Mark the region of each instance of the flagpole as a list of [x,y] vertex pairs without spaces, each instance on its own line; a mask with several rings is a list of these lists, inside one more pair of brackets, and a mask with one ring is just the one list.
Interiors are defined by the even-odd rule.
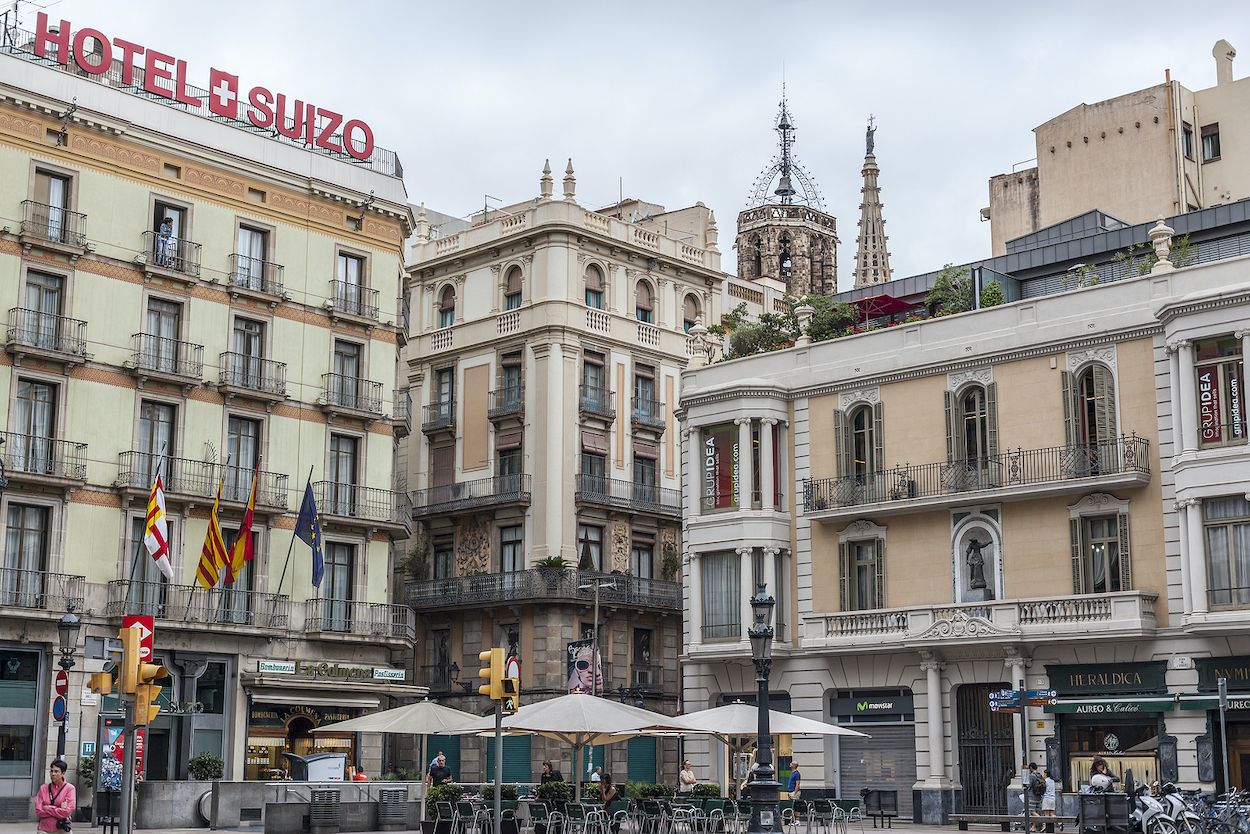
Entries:
[[[283,569],[277,589],[272,597],[271,604],[271,615],[270,620],[272,622],[276,614],[276,607],[281,590],[284,584],[291,556],[292,556],[294,543],[297,537],[293,528]],[[306,483],[306,487],[311,485],[311,476],[313,472],[314,466],[310,464],[310,470]],[[289,617],[288,619],[288,629],[289,627]]]
[[[209,524],[210,530],[216,517],[215,514],[219,506],[219,502],[222,486],[231,461],[232,455],[228,453],[221,477],[219,480],[219,485],[213,507],[210,511]],[[188,601],[186,609],[184,613],[184,618],[189,618],[195,595],[201,586],[197,580],[190,583],[191,590],[188,596]],[[212,588],[206,589],[206,593],[216,589],[216,581]],[[199,562],[197,562],[197,575],[198,571]],[[212,601],[210,595],[210,606]]]
[[[132,562],[128,578],[127,595],[125,606],[129,610],[134,600],[134,593],[135,573],[145,548],[143,532],[137,538],[135,555]],[[162,459],[165,455],[166,443],[162,442],[156,461],[153,473],[153,485],[159,477]],[[145,526],[146,524],[146,503],[145,505]],[[149,485],[149,496],[151,493],[151,486]]]

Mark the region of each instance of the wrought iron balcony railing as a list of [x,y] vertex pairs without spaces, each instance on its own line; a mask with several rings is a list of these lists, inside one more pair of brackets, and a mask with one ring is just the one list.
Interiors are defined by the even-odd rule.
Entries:
[[426,433],[454,428],[455,424],[455,399],[447,399],[428,404],[423,407],[423,413],[422,430]]
[[177,272],[192,278],[199,277],[201,269],[201,258],[202,248],[200,244],[173,236],[163,236],[157,231],[148,231],[143,233],[144,243],[144,250],[148,259],[146,266]]
[[23,201],[23,218],[21,224],[21,234],[39,240],[82,248],[86,246],[87,241],[85,230],[86,215],[58,206],[45,204],[30,200]]
[[335,310],[340,312],[359,317],[377,320],[379,316],[379,291],[359,284],[340,280],[331,279],[331,298]]
[[86,356],[85,321],[70,318],[27,308],[16,307],[10,309],[6,337],[6,345],[37,349],[82,358]]
[[561,600],[593,602],[594,591],[579,586],[610,581],[615,587],[600,587],[600,604],[619,604],[645,608],[681,610],[681,586],[677,582],[570,568],[562,571],[555,569],[533,569],[411,582],[407,586],[408,604],[417,611],[494,604],[509,604],[518,601]]
[[497,476],[465,482],[442,485],[415,491],[414,496],[414,515],[431,515],[505,504],[528,504],[531,497],[531,476],[527,474]]
[[834,508],[963,494],[1118,475],[1150,475],[1149,440],[1132,435],[1086,446],[1065,446],[1028,450],[1019,449],[972,460],[918,465],[900,465],[879,473],[839,478],[809,479],[804,482],[804,512],[818,512]]
[[283,265],[240,254],[235,253],[230,256],[230,287],[281,297],[284,287],[284,269]]
[[328,407],[379,415],[383,414],[382,399],[382,383],[335,373],[325,373],[323,377],[323,400]]
[[[145,491],[151,488],[158,464],[165,492],[169,496],[214,499],[218,484],[222,483],[222,500],[235,503],[246,503],[250,494],[253,468],[228,466],[219,463],[163,456],[139,451],[129,451],[119,454],[119,472],[117,484],[123,488]],[[261,470],[258,475],[256,500],[257,506],[275,509],[286,509],[288,505],[288,475]]]
[[133,352],[131,360],[137,370],[182,377],[201,377],[203,372],[203,346],[170,338],[162,337],[147,333],[137,333],[132,335]]
[[323,480],[312,484],[319,512],[324,515],[392,525],[406,526],[410,521],[410,504],[405,493],[389,490]]
[[291,599],[285,594],[262,593],[242,588],[218,587],[207,591],[196,585],[179,585],[162,582],[115,580],[109,582],[106,616],[116,618],[128,614],[138,614],[156,617],[168,623],[198,626],[202,624],[243,626],[251,629],[284,630],[291,628]]
[[490,391],[490,400],[488,408],[488,418],[495,419],[512,415],[518,415],[524,413],[524,387],[519,383]]
[[286,396],[286,364],[281,362],[235,352],[224,352],[219,355],[219,385],[238,388],[282,398]]
[[631,685],[635,687],[652,688],[660,688],[663,683],[663,667],[659,664],[634,663],[631,667]]
[[654,485],[578,473],[576,477],[575,500],[636,511],[679,516],[681,512],[681,490],[661,487]]
[[85,597],[85,576],[67,575],[38,570],[25,570],[3,567],[0,571],[0,616],[6,616],[7,609],[36,610],[60,613],[70,610],[82,611]]
[[323,634],[330,633],[387,638],[412,641],[415,637],[415,615],[412,609],[406,606],[324,598],[312,598],[305,603],[304,632]]
[[412,415],[412,398],[409,389],[400,389],[395,392],[392,415],[392,422],[395,429],[402,435],[407,435],[411,429]]
[[[284,509],[288,508],[288,478],[286,474],[261,470],[257,473],[256,498],[256,506],[261,507]],[[221,479],[222,489],[222,501],[246,504],[250,495],[253,472],[253,468],[222,465],[217,465],[215,474]]]
[[579,391],[579,406],[581,413],[593,415],[610,420],[615,419],[614,394],[605,387],[599,386],[590,386],[582,384]]
[[[449,692],[452,688],[452,672],[448,666],[430,665],[420,666],[419,672],[420,676],[417,683],[428,687],[431,692]],[[474,681],[474,688],[478,685]]]
[[637,426],[663,430],[666,426],[666,418],[663,403],[652,398],[643,398],[635,397],[633,401],[633,408],[631,414],[632,423]]
[[87,444],[49,438],[13,432],[0,432],[4,442],[0,449],[0,455],[9,477],[15,478],[22,474],[38,477],[47,477],[81,481],[86,481],[86,456]]

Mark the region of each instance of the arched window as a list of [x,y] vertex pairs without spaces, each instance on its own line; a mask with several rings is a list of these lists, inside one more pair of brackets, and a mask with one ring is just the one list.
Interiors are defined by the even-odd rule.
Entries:
[[520,267],[514,265],[507,273],[504,295],[504,309],[509,310],[516,309],[521,305],[522,297],[522,273]]
[[604,306],[604,274],[596,264],[589,264],[585,272],[585,302],[588,307],[602,310]]
[[989,422],[985,389],[978,384],[968,388],[960,398],[963,459],[970,464],[984,465],[990,454],[988,446]]
[[779,240],[779,265],[780,279],[788,283],[792,275],[793,268],[791,240],[788,234],[783,234]]
[[654,305],[653,294],[650,285],[645,281],[639,280],[636,286],[636,317],[638,321],[651,324],[654,320]]
[[700,311],[698,299],[692,294],[688,294],[685,298],[683,308],[683,324],[684,332],[689,333],[691,329],[700,319]]
[[752,275],[748,277],[757,278],[762,276],[762,242],[760,237],[757,233],[750,238],[749,244],[753,267]]
[[865,404],[855,409],[851,415],[852,452],[851,475],[861,479],[875,472],[875,438],[873,412],[871,406]]
[[1103,471],[1110,471],[1118,465],[1119,451],[1115,403],[1115,388],[1112,370],[1103,364],[1092,364],[1074,376],[1066,371],[1062,374],[1065,426],[1068,445],[1071,449],[1068,455],[1073,474],[1080,476]]
[[454,324],[455,318],[455,306],[456,300],[454,288],[448,284],[443,290],[440,295],[438,316],[439,328],[445,328],[450,327]]

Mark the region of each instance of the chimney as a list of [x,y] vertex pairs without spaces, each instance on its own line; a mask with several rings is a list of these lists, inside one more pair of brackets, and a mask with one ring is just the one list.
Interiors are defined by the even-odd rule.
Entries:
[[1227,40],[1221,39],[1213,47],[1212,54],[1216,62],[1216,73],[1217,87],[1232,83],[1233,79],[1233,60],[1236,56],[1236,51]]

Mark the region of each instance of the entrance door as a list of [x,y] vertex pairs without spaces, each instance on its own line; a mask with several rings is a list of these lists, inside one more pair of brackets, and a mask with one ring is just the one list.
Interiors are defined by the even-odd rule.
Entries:
[[957,690],[956,701],[958,722],[960,783],[963,787],[965,813],[1006,814],[1007,787],[1012,775],[1014,757],[1014,740],[1011,714],[990,712],[988,700],[990,692],[1006,688],[1005,683],[963,685]]

